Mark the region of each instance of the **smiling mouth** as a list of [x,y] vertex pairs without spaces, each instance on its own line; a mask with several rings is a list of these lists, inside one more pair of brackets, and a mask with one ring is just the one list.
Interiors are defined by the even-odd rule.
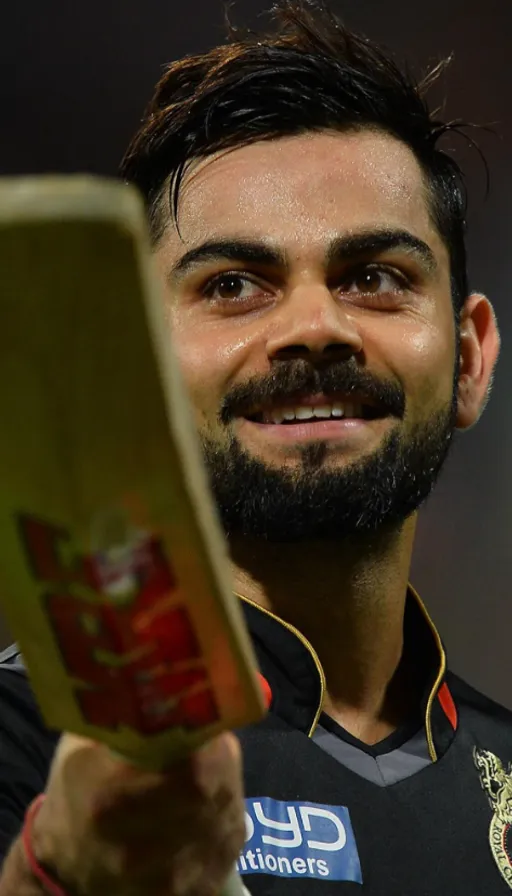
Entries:
[[331,420],[336,421],[353,419],[354,420],[374,420],[388,415],[380,409],[364,400],[359,400],[355,397],[340,399],[327,398],[327,396],[312,396],[301,399],[297,399],[267,408],[259,409],[247,415],[246,419],[254,423],[272,425],[293,425]]

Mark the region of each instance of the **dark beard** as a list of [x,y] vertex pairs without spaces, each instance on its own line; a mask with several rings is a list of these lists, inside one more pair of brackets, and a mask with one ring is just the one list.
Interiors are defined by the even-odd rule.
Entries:
[[225,424],[249,407],[257,399],[289,395],[300,389],[315,388],[331,395],[337,390],[350,394],[357,390],[373,398],[397,420],[377,451],[341,469],[327,468],[324,463],[330,452],[329,445],[320,441],[301,447],[301,464],[294,470],[273,467],[249,454],[234,436],[226,446],[220,445],[205,432],[200,433],[207,470],[221,522],[227,536],[253,536],[276,542],[293,542],[326,538],[341,539],[398,528],[429,497],[448,454],[455,426],[457,404],[455,378],[451,403],[412,430],[404,431],[405,397],[398,384],[379,382],[350,362],[317,371],[303,362],[289,362],[271,378],[248,383],[232,390],[221,409],[220,420]]
[[373,533],[381,529],[394,528],[420,507],[431,492],[447,456],[452,439],[453,430],[452,413],[446,411],[416,429],[407,439],[401,437],[395,426],[378,451],[340,470],[320,468],[328,448],[321,441],[303,449],[301,467],[292,473],[287,469],[275,469],[253,457],[233,438],[227,448],[221,448],[203,436],[203,449],[214,497],[226,535],[254,536],[277,542],[291,542],[324,538],[342,538]]

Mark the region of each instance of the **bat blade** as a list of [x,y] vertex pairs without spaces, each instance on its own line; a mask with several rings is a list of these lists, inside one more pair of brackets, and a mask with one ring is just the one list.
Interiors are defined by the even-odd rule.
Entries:
[[264,709],[254,656],[237,600],[231,592],[227,551],[209,491],[194,423],[172,347],[172,338],[152,265],[142,203],[131,187],[91,177],[17,179],[0,181],[0,499],[0,597],[10,628],[20,644],[41,710],[49,727],[83,733],[146,766],[158,769],[222,730],[258,721]]

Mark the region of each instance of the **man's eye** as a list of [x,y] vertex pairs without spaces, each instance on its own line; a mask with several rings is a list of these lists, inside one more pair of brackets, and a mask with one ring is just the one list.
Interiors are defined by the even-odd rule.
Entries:
[[377,296],[381,294],[399,293],[403,292],[407,285],[404,277],[397,272],[381,267],[366,267],[352,274],[341,286],[341,291],[346,294],[361,294],[369,296]]
[[206,286],[203,291],[204,295],[209,299],[224,302],[238,302],[255,298],[262,293],[262,289],[255,283],[247,277],[233,273],[226,273],[218,276],[211,280]]

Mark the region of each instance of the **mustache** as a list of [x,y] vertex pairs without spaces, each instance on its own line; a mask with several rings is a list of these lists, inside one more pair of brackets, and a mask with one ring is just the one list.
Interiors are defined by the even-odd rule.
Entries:
[[358,399],[375,405],[380,412],[400,418],[404,416],[406,403],[404,389],[395,381],[378,379],[368,371],[359,367],[353,359],[342,362],[335,362],[319,367],[303,359],[295,359],[290,361],[280,361],[271,374],[263,377],[254,377],[232,387],[222,401],[219,416],[221,423],[225,425],[235,418],[248,415],[257,406],[270,406],[278,404],[293,404],[293,400],[305,395],[321,393],[327,396],[343,393],[347,397],[357,393]]

